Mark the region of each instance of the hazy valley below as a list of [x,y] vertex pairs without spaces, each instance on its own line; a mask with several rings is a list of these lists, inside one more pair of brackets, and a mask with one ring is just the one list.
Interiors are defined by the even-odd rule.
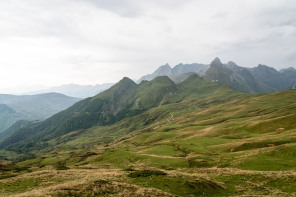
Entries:
[[7,129],[15,123],[20,120],[40,121],[48,118],[58,112],[63,110],[67,108],[75,103],[81,99],[66,96],[62,94],[56,93],[44,93],[46,94],[28,95],[18,95],[0,94],[0,135],[1,137],[1,132]]

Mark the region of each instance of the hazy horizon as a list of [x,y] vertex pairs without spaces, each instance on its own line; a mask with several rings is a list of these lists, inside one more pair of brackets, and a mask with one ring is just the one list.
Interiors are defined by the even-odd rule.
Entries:
[[93,85],[107,83],[114,83],[126,76],[132,79],[138,79],[143,75],[151,73],[160,66],[167,63],[172,67],[180,63],[198,63],[209,64],[215,57],[219,57],[224,64],[232,60],[240,66],[253,67],[262,64],[279,69],[296,66],[296,5],[294,0],[255,1],[217,0],[202,1],[186,0],[160,0],[144,1],[128,0],[124,1],[116,0],[55,0],[51,1],[37,0],[22,1],[18,0],[5,0],[0,2],[0,53],[0,67],[2,71],[0,77],[0,93],[20,93],[44,89],[65,84]]

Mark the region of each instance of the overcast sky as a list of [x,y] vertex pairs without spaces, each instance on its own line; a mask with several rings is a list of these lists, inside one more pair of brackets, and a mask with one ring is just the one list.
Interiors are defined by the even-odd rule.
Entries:
[[126,76],[135,79],[152,72],[161,65],[168,63],[173,66],[179,63],[210,63],[217,55],[223,62],[234,61],[240,66],[255,67],[260,63],[280,69],[285,67],[296,66],[296,0],[130,0],[6,0],[0,0],[0,93],[17,91],[21,92],[45,87],[71,83],[82,84],[97,84],[117,81]]

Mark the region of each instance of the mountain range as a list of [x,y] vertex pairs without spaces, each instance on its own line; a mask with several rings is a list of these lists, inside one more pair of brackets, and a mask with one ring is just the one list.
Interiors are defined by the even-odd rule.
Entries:
[[53,87],[47,89],[30,92],[25,93],[23,94],[30,95],[41,94],[54,92],[66,95],[70,97],[83,98],[91,97],[96,95],[105,90],[109,88],[114,84],[112,83],[103,83],[105,84],[89,85],[83,85],[73,84],[69,84]]
[[191,64],[183,64],[181,63],[172,68],[167,64],[164,65],[159,67],[158,69],[151,74],[146,75],[142,77],[138,80],[138,84],[139,83],[144,80],[151,80],[156,77],[159,76],[168,76],[170,77],[175,76],[186,73],[196,73],[201,76],[203,76],[208,68],[209,68],[209,65],[195,63]]
[[249,68],[241,67],[231,61],[226,64],[222,63],[219,58],[215,58],[210,65],[200,64],[179,64],[172,68],[167,64],[159,67],[156,71],[151,74],[143,76],[139,80],[139,82],[143,80],[150,80],[158,76],[168,76],[172,79],[181,81],[185,79],[188,75],[188,73],[195,73],[207,80],[220,83],[228,86],[237,91],[241,91],[247,93],[262,93],[275,92],[293,88],[296,84],[296,69],[292,67],[284,69],[278,71],[271,67],[259,64],[258,66],[253,68]]

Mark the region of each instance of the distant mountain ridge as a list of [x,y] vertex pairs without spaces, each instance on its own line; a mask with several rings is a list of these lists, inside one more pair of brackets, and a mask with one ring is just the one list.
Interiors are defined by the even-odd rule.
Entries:
[[185,79],[190,75],[187,73],[195,73],[209,81],[216,82],[226,85],[237,91],[241,91],[247,93],[267,93],[281,91],[287,89],[292,89],[296,84],[296,69],[292,67],[284,69],[278,71],[274,68],[259,64],[257,67],[251,68],[242,67],[231,61],[224,65],[217,56],[209,65],[201,64],[179,64],[172,68],[167,64],[159,67],[154,73],[144,76],[139,79],[139,82],[143,80],[150,80],[158,76],[168,76],[177,83]]
[[170,77],[183,74],[186,73],[196,73],[201,76],[203,76],[206,71],[209,67],[209,65],[195,63],[191,64],[183,64],[181,63],[172,68],[167,64],[164,65],[159,67],[154,73],[146,75],[142,77],[138,80],[138,84],[139,83],[144,80],[151,80],[158,76],[168,76]]
[[47,89],[41,90],[25,93],[26,94],[32,95],[46,93],[54,92],[59,93],[66,95],[70,97],[83,98],[91,97],[96,95],[105,90],[109,88],[114,84],[112,83],[103,83],[105,84],[89,85],[83,85],[73,84],[69,84],[53,87]]
[[206,72],[204,76],[205,79],[215,81],[219,83],[227,85],[236,91],[240,91],[248,93],[268,93],[291,89],[296,82],[296,70],[294,69],[288,72],[280,72],[275,69],[274,68],[259,64],[257,67],[251,68],[240,67],[233,62],[229,62],[226,64],[222,64],[219,58],[215,58],[210,65],[210,68]]
[[0,94],[0,133],[6,129],[14,123],[19,120],[43,120],[55,114],[56,113],[69,107],[81,99],[66,96],[62,94],[56,93],[45,93],[47,94],[29,95],[18,95]]
[[21,112],[18,112],[10,107],[4,104],[0,104],[0,133],[11,126],[13,124],[17,121],[23,119],[29,119],[33,118],[29,115]]

